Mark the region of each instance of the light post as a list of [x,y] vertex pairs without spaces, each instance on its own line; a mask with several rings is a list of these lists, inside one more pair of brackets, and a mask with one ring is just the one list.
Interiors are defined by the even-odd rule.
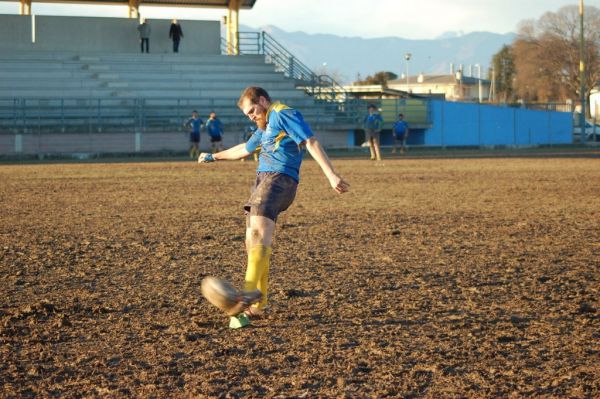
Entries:
[[407,87],[406,91],[409,92],[409,73],[408,64],[411,58],[412,54],[410,53],[405,53],[406,67],[406,83]]
[[491,74],[491,81],[489,94],[488,101],[496,103],[496,72],[494,67],[493,64],[490,68],[490,70],[489,74]]
[[579,121],[581,132],[580,139],[583,144],[586,140],[585,129],[586,101],[585,90],[585,64],[584,60],[585,54],[584,23],[584,4],[583,0],[579,0],[579,5],[580,27],[580,63],[579,67],[580,75],[580,87],[581,107],[581,111]]
[[482,92],[481,73],[481,65],[479,64],[475,64],[476,69],[477,67],[478,73],[478,100],[480,104],[482,101]]

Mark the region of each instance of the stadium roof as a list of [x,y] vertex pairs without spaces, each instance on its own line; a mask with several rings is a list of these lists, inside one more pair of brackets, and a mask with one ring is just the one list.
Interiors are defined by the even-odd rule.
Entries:
[[[227,0],[137,0],[137,5],[153,5],[160,6],[183,7],[197,7],[220,8],[229,8],[237,1]],[[31,0],[30,3],[61,3],[84,4],[113,5],[127,5],[131,4],[131,0]],[[238,0],[239,9],[251,9],[257,0]],[[1,1],[10,1],[21,2],[20,0],[0,0]]]
[[[459,82],[454,75],[422,75],[418,76],[409,76],[409,84],[413,85],[418,84],[453,84]],[[473,77],[463,75],[460,81],[464,84],[478,84],[480,79]],[[406,78],[397,79],[388,81],[388,84],[397,85],[401,85],[406,84]],[[489,80],[483,79],[482,77],[481,82],[485,84],[489,84]]]

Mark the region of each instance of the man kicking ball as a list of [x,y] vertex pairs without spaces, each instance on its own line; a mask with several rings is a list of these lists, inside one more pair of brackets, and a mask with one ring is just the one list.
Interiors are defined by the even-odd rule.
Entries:
[[272,240],[278,215],[291,205],[295,197],[299,179],[299,172],[305,147],[318,163],[333,189],[340,194],[346,192],[350,186],[335,171],[325,151],[299,112],[281,103],[272,101],[268,93],[261,87],[248,87],[243,92],[238,102],[240,109],[259,127],[248,141],[221,152],[213,154],[201,153],[197,162],[204,163],[225,160],[238,160],[246,157],[256,151],[260,151],[256,178],[250,198],[244,207],[246,218],[246,237],[245,241],[248,259],[244,288],[244,292],[252,292],[258,289],[262,294],[261,300],[250,306],[241,314],[236,317],[240,320],[239,326],[247,325],[250,317],[261,315],[267,304],[268,282]]

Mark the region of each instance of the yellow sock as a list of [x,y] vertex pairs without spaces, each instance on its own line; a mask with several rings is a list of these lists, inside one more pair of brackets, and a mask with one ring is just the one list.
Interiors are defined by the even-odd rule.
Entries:
[[248,264],[246,272],[244,288],[245,291],[251,291],[257,289],[259,289],[263,295],[261,302],[255,307],[260,309],[266,306],[267,302],[268,280],[270,257],[272,248],[259,244],[250,248],[248,255]]

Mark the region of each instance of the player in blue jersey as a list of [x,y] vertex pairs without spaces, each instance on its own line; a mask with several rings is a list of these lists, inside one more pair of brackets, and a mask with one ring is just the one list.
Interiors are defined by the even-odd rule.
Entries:
[[383,119],[379,113],[377,112],[377,108],[371,103],[368,107],[368,113],[365,117],[363,122],[366,138],[369,144],[370,154],[370,159],[381,161],[380,146],[380,132],[383,126]]
[[223,151],[222,140],[224,132],[222,123],[217,117],[215,112],[211,112],[205,126],[207,132],[210,137],[212,152]]
[[256,179],[249,199],[244,208],[246,216],[246,246],[248,261],[245,279],[244,291],[249,292],[259,289],[263,295],[261,301],[246,309],[245,313],[239,316],[240,321],[260,314],[267,304],[268,281],[272,239],[274,234],[277,217],[291,205],[295,197],[299,179],[299,174],[303,153],[307,150],[320,166],[331,186],[337,193],[342,194],[350,187],[334,169],[326,153],[299,111],[278,102],[273,102],[265,90],[258,87],[248,87],[241,95],[238,105],[244,114],[257,124],[258,128],[247,142],[215,154],[201,153],[198,163],[241,159],[256,151],[260,152]]
[[396,153],[397,149],[398,143],[400,144],[400,154],[404,154],[406,147],[406,141],[409,134],[409,130],[407,122],[404,120],[404,116],[401,112],[398,116],[398,120],[394,124],[392,129],[394,137],[394,143],[392,153]]
[[189,153],[191,158],[195,158],[200,152],[199,148],[200,138],[200,132],[203,126],[203,122],[196,110],[192,111],[192,117],[184,123],[184,127],[189,128],[190,140],[190,146]]

